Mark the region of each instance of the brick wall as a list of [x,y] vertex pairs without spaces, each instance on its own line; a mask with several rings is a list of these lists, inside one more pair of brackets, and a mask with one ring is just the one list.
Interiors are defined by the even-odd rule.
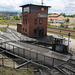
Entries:
[[[22,30],[21,30],[23,34],[27,35],[28,36],[34,36],[32,37],[37,36],[39,36],[39,31],[36,32],[38,33],[34,34],[34,29],[37,29],[38,30],[38,28],[43,27],[44,32],[43,35],[44,36],[48,35],[47,34],[47,18],[43,18],[37,17],[38,13],[48,13],[48,7],[44,7],[45,10],[43,11],[41,11],[42,6],[41,8],[40,5],[37,9],[37,12],[33,13],[22,13]],[[27,19],[27,24],[25,23],[24,25],[23,20],[24,18]],[[37,24],[34,24],[34,19],[37,19]],[[39,20],[42,19],[42,24],[39,23]],[[27,28],[27,32],[26,30]]]

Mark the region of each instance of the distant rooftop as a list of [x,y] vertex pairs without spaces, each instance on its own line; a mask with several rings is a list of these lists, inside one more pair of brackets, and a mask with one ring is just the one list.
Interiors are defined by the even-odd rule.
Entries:
[[37,6],[46,7],[50,7],[48,8],[52,7],[50,6],[39,5],[31,4],[28,4],[20,6],[21,7],[33,6]]
[[59,14],[53,14],[48,16],[52,17],[57,17],[61,15]]
[[64,15],[56,14],[51,14],[53,15],[48,15],[48,19],[50,20],[50,19],[54,20],[61,16],[62,16]]

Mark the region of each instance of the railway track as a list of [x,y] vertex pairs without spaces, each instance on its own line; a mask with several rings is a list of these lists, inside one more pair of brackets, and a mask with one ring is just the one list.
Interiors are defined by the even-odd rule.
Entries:
[[[69,60],[65,63],[61,65],[58,65],[56,68],[52,67],[49,69],[42,67],[39,68],[39,72],[37,73],[40,73],[36,75],[75,75],[75,60],[71,59]],[[2,50],[2,49],[1,48],[1,50]]]
[[[35,65],[40,66],[39,68],[39,72],[37,73],[40,73],[35,75],[63,75],[62,72],[61,72],[58,70],[54,68],[48,67],[50,66],[45,66],[41,64],[39,64],[35,62],[29,61],[31,62],[31,63]],[[23,60],[27,60],[28,62],[29,60],[26,59],[18,56],[17,57],[22,59]],[[10,52],[6,52],[9,54],[10,54]],[[3,50],[1,47],[0,50]],[[11,54],[12,56],[12,53]],[[14,54],[13,55],[14,57]],[[15,54],[15,56],[16,56],[16,55]]]
[[65,75],[60,69],[56,68],[52,68],[50,72],[51,74],[52,75]]
[[[58,34],[59,34],[61,33],[59,32],[48,31],[48,32]],[[62,34],[61,35],[69,36],[68,35],[64,33]],[[71,35],[71,37],[75,38],[75,36]]]
[[73,33],[71,32],[75,33],[75,31],[74,30],[70,30],[60,29],[48,27],[48,29],[52,29],[62,31],[70,32]]
[[74,59],[70,59],[69,61],[68,59],[68,63],[74,65],[75,65],[75,60]]
[[[50,32],[50,33],[56,33],[56,34],[65,35],[68,36],[69,31],[71,33],[71,37],[75,38],[75,31],[71,31],[71,30],[65,30],[66,29],[48,28],[48,32]],[[49,29],[51,29],[50,31]],[[51,31],[52,30],[52,31]],[[54,30],[54,31],[53,31]],[[57,31],[58,31],[58,32]]]
[[68,68],[67,68],[64,66],[59,66],[58,68],[63,71],[64,74],[67,75],[75,75],[75,72],[74,72]]
[[39,71],[39,75],[64,75],[64,73],[60,71],[56,68],[51,68],[51,70],[49,70],[45,68],[42,68],[42,67],[38,69]]
[[62,72],[66,75],[75,75],[75,60],[71,59],[69,60],[65,63],[61,65],[58,66],[58,68],[62,71],[64,71]]
[[51,75],[50,71],[48,69],[44,68],[40,68],[39,70],[41,74],[42,75]]

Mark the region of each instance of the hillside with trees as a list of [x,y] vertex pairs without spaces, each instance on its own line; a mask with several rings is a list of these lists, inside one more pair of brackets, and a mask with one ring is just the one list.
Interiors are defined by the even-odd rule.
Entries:
[[17,22],[18,24],[21,20],[21,14],[16,12],[0,12],[0,24],[3,25],[9,25],[7,24],[12,25],[17,25]]
[[[75,14],[69,15],[64,14],[66,13],[60,13],[60,15],[63,15],[65,17],[75,17]],[[59,14],[57,13],[50,13],[47,15],[55,14]]]

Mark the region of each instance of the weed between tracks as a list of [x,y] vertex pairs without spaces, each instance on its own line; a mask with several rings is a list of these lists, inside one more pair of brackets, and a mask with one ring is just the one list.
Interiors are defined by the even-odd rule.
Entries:
[[[48,33],[58,34],[59,35],[68,37],[68,32],[63,32],[65,31],[62,32],[51,29],[47,29]],[[75,34],[72,34],[71,32],[71,38],[75,39],[74,35],[75,37]]]
[[18,70],[10,68],[0,67],[0,75],[34,75],[34,73],[32,72],[27,70],[23,71]]
[[2,31],[5,31],[5,27],[0,27],[1,32]]

